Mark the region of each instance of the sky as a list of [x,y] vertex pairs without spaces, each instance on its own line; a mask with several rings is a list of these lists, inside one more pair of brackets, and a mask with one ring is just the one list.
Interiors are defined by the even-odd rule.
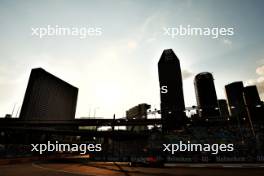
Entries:
[[[10,113],[14,110],[14,115],[19,114],[19,109],[22,103],[30,72],[32,68],[40,67],[79,88],[76,117],[82,117],[95,116],[109,118],[115,113],[117,117],[123,117],[126,110],[140,103],[146,103],[151,104],[153,108],[159,109],[160,105],[159,88],[157,64],[163,49],[172,48],[180,60],[183,78],[185,103],[187,107],[196,104],[193,82],[194,75],[206,71],[213,73],[218,99],[225,98],[224,85],[236,81],[244,81],[245,85],[257,84],[262,100],[264,99],[264,37],[263,32],[264,2],[260,0],[245,1],[245,0],[221,1],[193,0],[180,1],[174,0],[130,0],[112,0],[86,1],[82,0],[70,1],[65,0],[43,1],[4,1],[0,0],[0,116]],[[174,38],[164,35],[164,28],[172,28],[180,25],[198,27],[217,27],[234,28],[234,36],[220,36],[214,39],[209,36],[179,36]],[[83,39],[73,36],[51,36],[40,38],[32,34],[32,28],[46,27],[49,26],[94,28],[99,27],[102,31],[101,36],[89,36]]]

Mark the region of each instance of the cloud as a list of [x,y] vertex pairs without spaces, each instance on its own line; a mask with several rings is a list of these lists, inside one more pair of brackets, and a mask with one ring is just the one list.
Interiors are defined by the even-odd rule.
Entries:
[[149,38],[145,41],[149,43],[157,40],[155,37],[150,37],[152,38]]
[[262,100],[264,100],[264,78],[263,76],[261,80],[263,81],[257,81],[255,85],[256,85],[259,93]]
[[232,41],[230,39],[224,38],[223,37],[222,41],[225,45],[230,46],[232,45]]
[[264,65],[261,66],[256,69],[256,73],[261,76],[264,76]]
[[261,66],[256,69],[256,73],[259,75],[261,76],[257,79],[256,84],[259,92],[262,99],[263,101],[264,99],[264,65]]
[[183,70],[182,73],[183,80],[184,79],[186,79],[192,76],[193,74],[193,73],[187,70]]
[[260,66],[256,68],[256,73],[260,76],[256,79],[253,79],[246,81],[246,85],[256,85],[259,93],[262,100],[264,100],[264,65]]
[[132,40],[130,40],[130,42],[129,40],[127,44],[128,48],[132,49],[136,48],[138,44],[137,43],[136,41]]
[[[164,12],[158,11],[156,11],[156,12],[152,14],[145,18],[145,19],[141,25],[139,25],[137,35],[138,42],[144,42],[149,43],[157,40],[157,38],[161,35],[162,35],[163,30],[160,30],[161,26],[165,26],[165,22],[167,18],[168,14]],[[159,21],[159,23],[156,22]]]

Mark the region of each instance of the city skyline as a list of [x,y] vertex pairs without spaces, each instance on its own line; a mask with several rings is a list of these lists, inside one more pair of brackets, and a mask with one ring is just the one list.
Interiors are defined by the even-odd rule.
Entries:
[[[182,2],[178,1],[154,2],[150,7],[146,0],[141,3],[134,1],[94,3],[89,7],[89,2],[73,3],[66,1],[63,5],[50,2],[49,3],[31,2],[24,3],[0,2],[1,25],[0,34],[1,38],[0,61],[0,82],[1,86],[0,101],[0,116],[11,113],[15,103],[17,108],[21,106],[31,68],[42,67],[66,81],[80,88],[76,117],[87,116],[97,108],[96,116],[112,117],[114,113],[119,117],[124,116],[126,110],[139,103],[146,103],[151,104],[153,108],[159,109],[159,92],[158,73],[156,65],[163,49],[172,48],[178,57],[182,65],[184,97],[186,106],[191,106],[196,104],[193,79],[196,74],[206,71],[213,73],[218,99],[226,99],[225,95],[224,86],[235,81],[244,81],[245,85],[257,84],[263,101],[264,59],[262,30],[264,26],[261,22],[263,2],[259,1],[252,3],[244,1],[239,2],[240,6],[236,7],[237,1],[226,1],[211,3],[207,1],[196,2],[192,1]],[[96,38],[78,39],[71,37],[63,37],[59,36],[41,39],[31,36],[31,27],[41,27],[51,25],[86,27],[102,27],[102,36]],[[222,37],[215,39],[204,36],[186,36],[173,39],[163,35],[163,27],[175,27],[179,25],[190,25],[200,27],[207,26],[234,27],[234,36]],[[226,9],[224,15],[219,7]],[[126,13],[118,13],[122,8]],[[243,23],[242,18],[247,19]],[[248,11],[253,13],[243,13]]]
[[[260,118],[262,113],[260,108],[264,102],[260,100],[259,92],[257,89],[257,85],[244,86],[243,81],[236,81],[229,84],[225,85],[225,89],[226,99],[218,99],[215,90],[213,74],[206,72],[202,72],[196,75],[193,81],[194,83],[197,105],[190,107],[186,107],[184,101],[182,83],[182,73],[179,60],[172,49],[165,49],[162,53],[158,65],[160,88],[160,109],[152,109],[152,112],[157,113],[159,110],[162,118],[166,119],[167,114],[172,114],[174,120],[178,119],[178,123],[184,123],[184,120],[179,120],[188,116],[192,118],[196,115],[203,118],[209,117],[212,118],[221,118],[226,117],[220,114],[229,109],[229,115],[235,117],[234,112],[243,109],[245,113],[238,116],[245,117],[247,110],[249,114],[254,113],[254,118]],[[46,112],[57,113],[56,118],[64,112],[63,108],[58,112],[54,111],[54,107],[57,107],[56,102],[60,101],[60,106],[69,106],[66,110],[70,110],[71,106],[75,111],[72,113],[67,113],[63,116],[71,115],[72,118],[76,117],[75,112],[77,100],[78,89],[67,82],[46,71],[42,68],[32,68],[29,79],[22,106],[18,110],[15,116],[14,115],[15,106],[13,107],[12,114],[6,114],[6,118],[13,117],[21,117],[21,111],[23,116],[26,107],[28,113],[39,113],[42,115],[30,115],[31,118],[39,117],[43,115],[50,119],[49,115],[47,116]],[[76,93],[71,92],[65,88],[68,86],[77,90]],[[196,113],[187,115],[186,112],[191,109],[196,111]],[[226,102],[229,108],[225,110],[223,109]],[[152,105],[148,105],[149,111]],[[94,117],[97,117],[95,115],[96,109],[94,111]],[[66,101],[67,97],[70,101]],[[30,106],[34,106],[33,110]],[[72,97],[76,94],[75,98]],[[66,85],[66,87],[61,88]],[[93,117],[89,115],[88,117]]]

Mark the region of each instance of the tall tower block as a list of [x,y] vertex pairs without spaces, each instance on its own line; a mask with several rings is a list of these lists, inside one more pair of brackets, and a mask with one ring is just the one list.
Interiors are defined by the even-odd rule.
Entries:
[[163,131],[167,132],[170,131],[181,128],[184,124],[186,116],[184,110],[185,112],[185,107],[183,91],[183,87],[181,70],[180,63],[178,58],[175,54],[172,49],[168,49],[163,51],[163,52],[158,63],[158,67],[160,87],[161,109],[162,125]]
[[246,119],[247,115],[245,106],[243,94],[244,90],[244,86],[242,81],[237,81],[239,82],[234,82],[229,84],[225,86],[226,95],[228,102],[229,106],[229,110],[231,118],[231,120],[234,120],[243,121],[243,119]]
[[197,104],[199,111],[199,116],[204,119],[213,120],[219,118],[219,114],[217,98],[214,82],[214,79],[212,74],[208,72],[202,72],[195,76],[194,83],[196,96]]
[[41,68],[32,69],[29,80],[21,110],[20,119],[25,120],[43,121],[60,120],[72,120],[75,118],[76,104],[77,104],[78,88],[75,87],[57,77],[53,75]]

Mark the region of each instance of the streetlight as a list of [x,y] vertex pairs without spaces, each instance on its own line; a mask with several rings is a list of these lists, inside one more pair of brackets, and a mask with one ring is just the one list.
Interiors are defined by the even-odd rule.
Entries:
[[100,108],[101,107],[95,107],[94,110],[94,119],[96,115],[96,110]]

